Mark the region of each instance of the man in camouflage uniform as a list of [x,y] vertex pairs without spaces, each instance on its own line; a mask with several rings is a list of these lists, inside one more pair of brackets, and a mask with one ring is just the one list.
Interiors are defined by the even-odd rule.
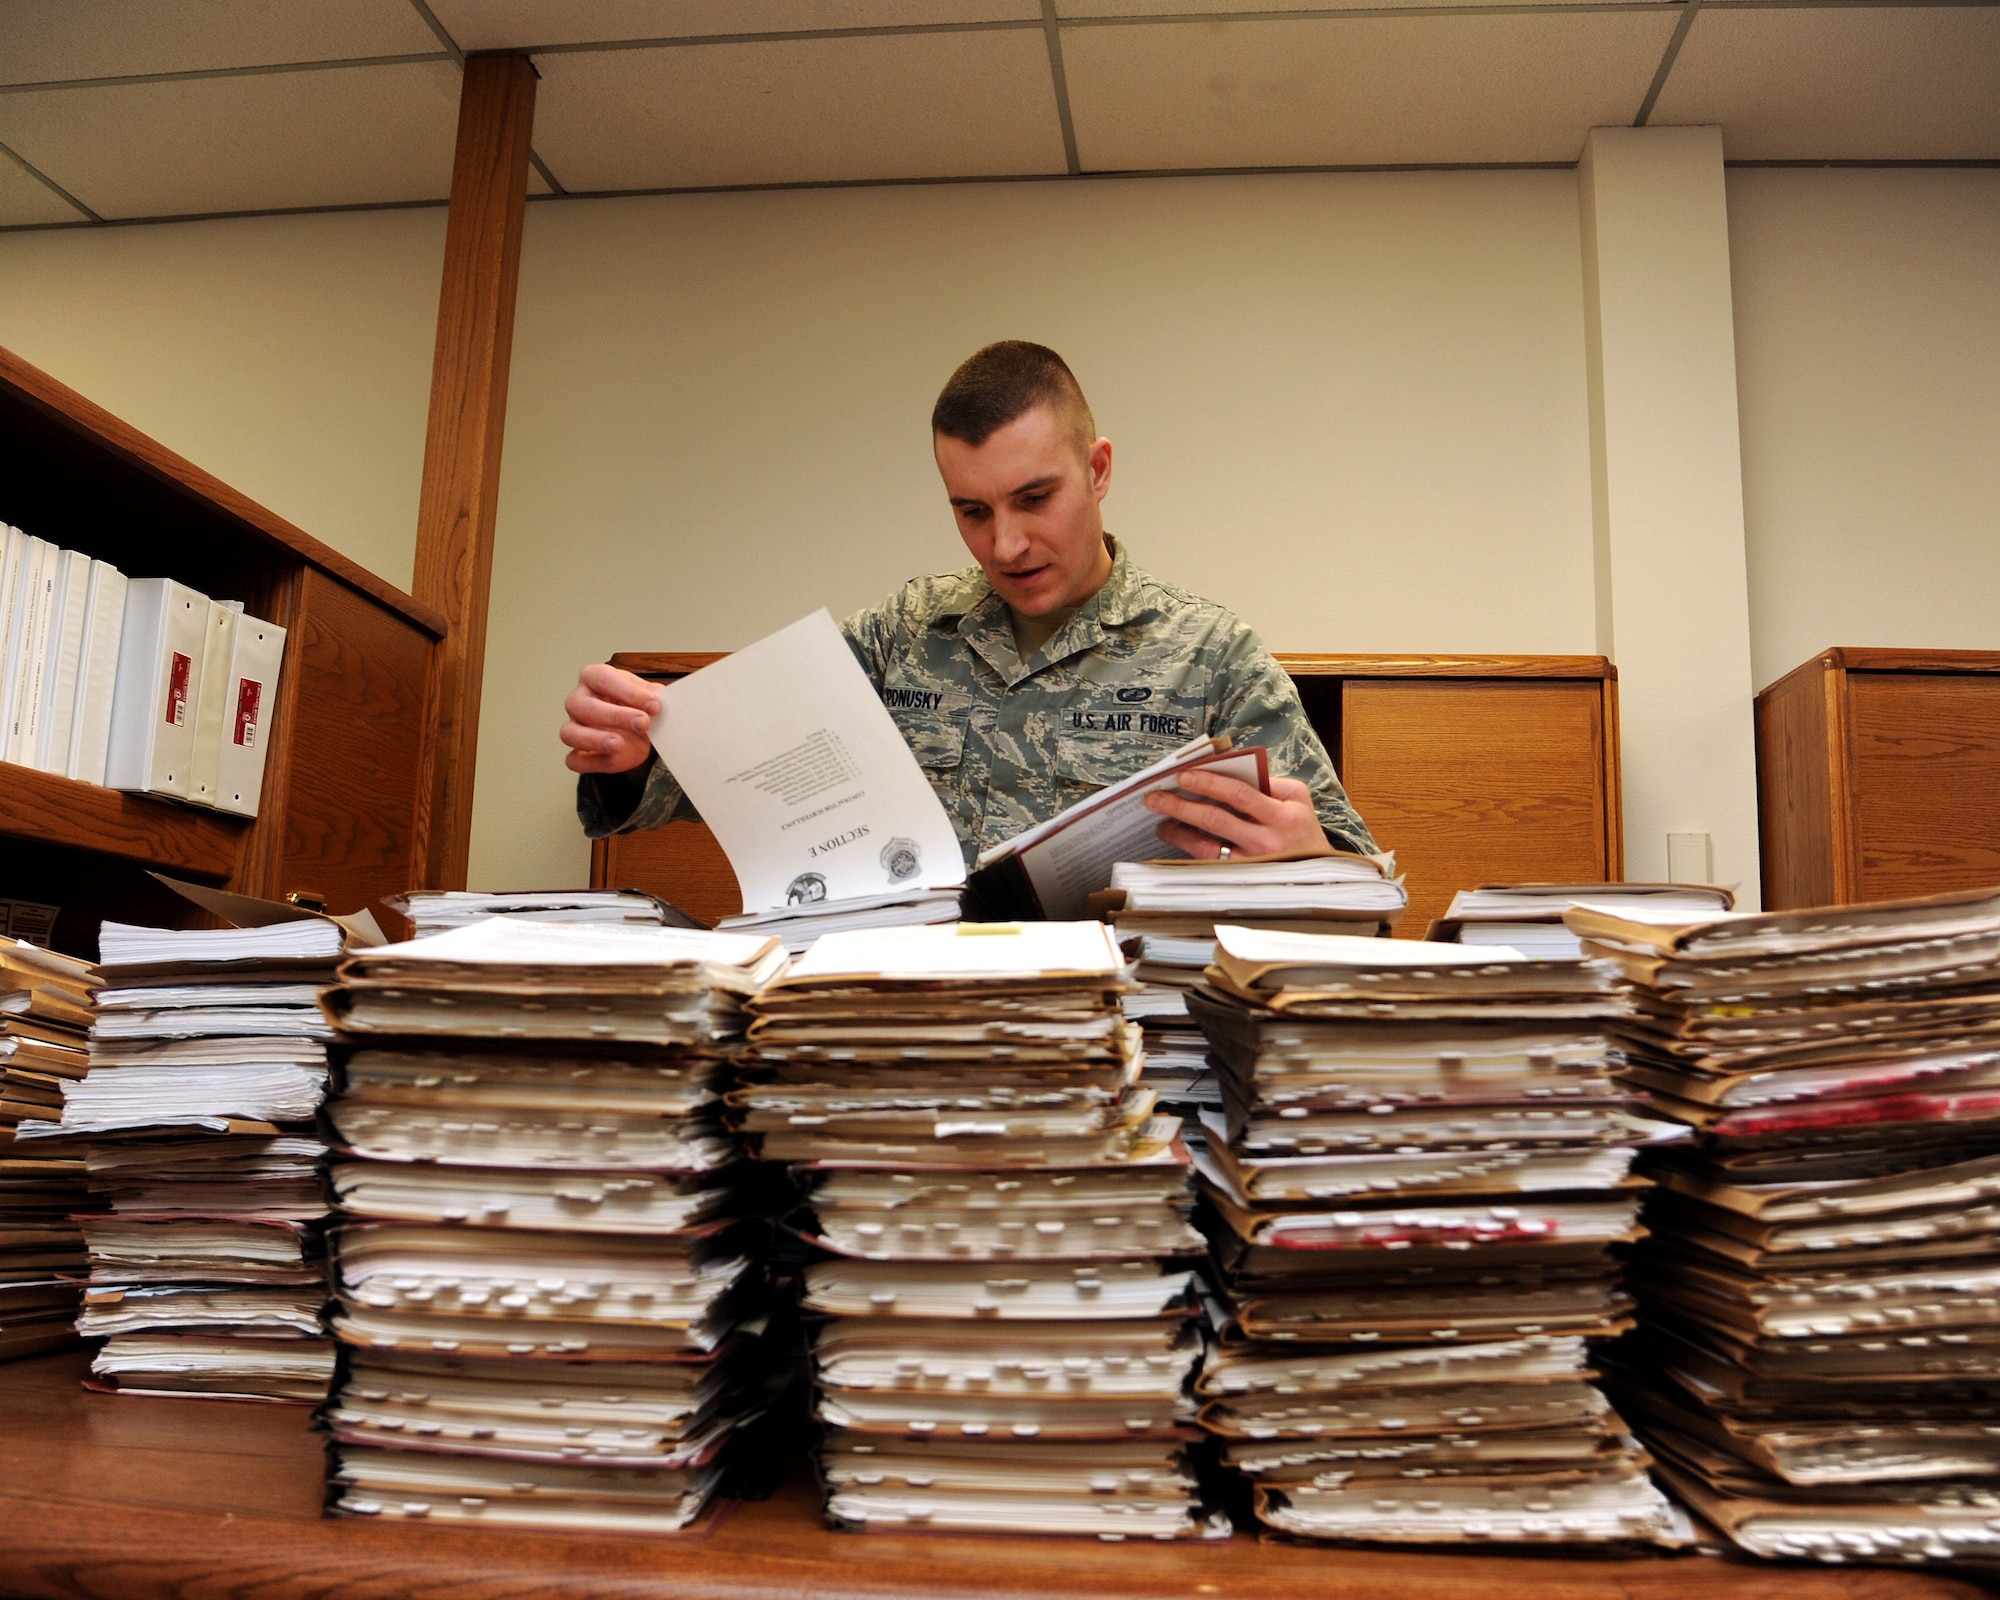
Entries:
[[[1229,778],[1190,774],[1185,795],[1155,794],[1162,840],[1198,857],[1275,853],[1313,845],[1323,837],[1344,848],[1371,852],[1376,845],[1346,796],[1289,680],[1252,632],[1226,610],[1141,571],[1102,529],[1101,501],[1110,481],[1110,444],[1096,433],[1074,378],[1052,350],[1013,342],[983,349],[953,375],[932,418],[938,459],[963,537],[980,564],[951,575],[919,579],[843,624],[843,632],[946,808],[971,865],[976,855],[1152,763],[1196,736],[1218,734],[1270,751],[1274,795]],[[646,738],[658,691],[629,674],[602,665],[585,668],[562,734],[580,778],[578,812],[590,837],[648,828],[696,815]]]

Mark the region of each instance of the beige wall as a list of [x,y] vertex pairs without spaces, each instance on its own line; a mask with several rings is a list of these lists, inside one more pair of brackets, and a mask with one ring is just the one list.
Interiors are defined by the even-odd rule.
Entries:
[[2000,649],[2000,171],[1737,170],[1728,179],[1754,678],[1760,688],[1829,645]]
[[[531,206],[502,502],[473,871],[483,885],[579,882],[587,869],[553,735],[559,698],[580,662],[619,648],[735,646],[822,603],[838,612],[870,602],[906,575],[960,561],[926,455],[924,409],[952,361],[990,336],[1041,336],[1070,354],[1120,450],[1111,522],[1154,569],[1235,606],[1282,649],[1587,651],[1594,648],[1589,462],[1575,175],[1557,172],[1314,176],[833,191]],[[1759,684],[1830,642],[2000,646],[2000,173],[1736,171],[1728,184],[1753,640]],[[408,583],[443,218],[430,210],[0,236],[0,340],[395,582]]]
[[839,615],[875,600],[908,575],[964,565],[928,454],[927,407],[955,362],[990,338],[1036,337],[1065,352],[1119,451],[1107,519],[1146,566],[1237,609],[1278,649],[1588,652],[1593,646],[1590,514],[1575,180],[1569,171],[1030,184],[734,195],[530,207],[497,548],[472,870],[474,883],[561,882],[587,871],[567,785],[551,759],[558,703],[581,663],[619,649],[730,649],[823,604]]
[[445,213],[430,209],[0,235],[0,343],[393,583],[410,582]]

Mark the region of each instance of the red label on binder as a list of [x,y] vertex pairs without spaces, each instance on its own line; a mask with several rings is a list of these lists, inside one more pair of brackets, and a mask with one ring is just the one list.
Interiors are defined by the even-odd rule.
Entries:
[[168,724],[178,727],[185,725],[188,695],[192,664],[190,656],[174,651],[171,660],[170,678],[164,719]]
[[235,719],[234,743],[239,746],[254,748],[262,687],[260,681],[244,678],[239,680]]

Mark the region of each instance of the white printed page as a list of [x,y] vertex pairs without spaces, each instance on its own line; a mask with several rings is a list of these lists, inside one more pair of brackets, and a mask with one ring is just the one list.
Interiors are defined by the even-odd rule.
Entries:
[[[1157,835],[1163,816],[1146,808],[1145,798],[1157,789],[1177,789],[1180,773],[1191,769],[1181,765],[1130,788],[1092,810],[1088,802],[1071,821],[1020,851],[1020,858],[1046,916],[1057,921],[1086,917],[1089,896],[1111,883],[1113,866],[1118,862],[1155,859],[1175,854]],[[1261,787],[1263,751],[1253,748],[1199,761],[1201,770]]]
[[822,610],[667,687],[652,732],[653,746],[714,833],[737,875],[747,913],[922,887],[957,887],[965,877],[956,831],[910,750],[828,613]]

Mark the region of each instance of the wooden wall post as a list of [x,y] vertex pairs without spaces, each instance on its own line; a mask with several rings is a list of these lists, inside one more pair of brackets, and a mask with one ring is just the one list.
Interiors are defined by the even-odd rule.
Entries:
[[525,55],[471,55],[465,62],[448,218],[412,587],[416,597],[446,615],[451,629],[438,650],[427,805],[420,802],[415,851],[422,887],[463,888],[466,882],[492,554],[537,74]]

